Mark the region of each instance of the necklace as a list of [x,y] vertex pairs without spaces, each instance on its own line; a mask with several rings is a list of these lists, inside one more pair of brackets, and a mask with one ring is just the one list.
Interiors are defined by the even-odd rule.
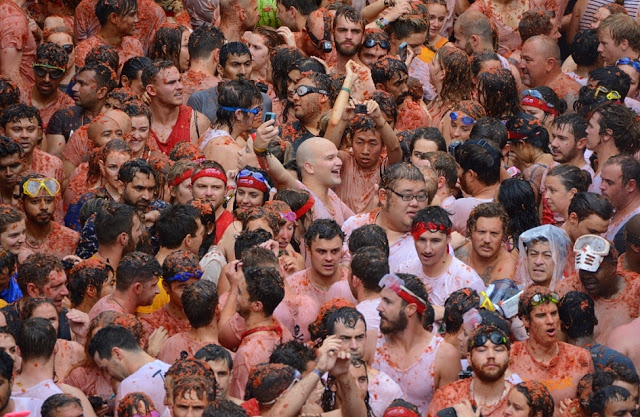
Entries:
[[112,301],[116,303],[118,305],[119,305],[122,310],[126,312],[125,308],[122,305],[119,301],[114,298],[113,293],[110,297]]

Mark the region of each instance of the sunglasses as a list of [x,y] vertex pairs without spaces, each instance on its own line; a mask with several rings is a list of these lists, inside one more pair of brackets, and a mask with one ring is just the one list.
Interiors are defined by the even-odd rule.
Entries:
[[606,94],[607,99],[612,101],[619,100],[621,99],[621,95],[617,91],[613,90],[611,91],[607,89],[608,88],[602,86],[598,86],[595,91],[594,94],[594,98],[597,98],[600,92],[601,93]]
[[56,179],[52,178],[29,178],[23,185],[23,193],[33,198],[37,197],[40,191],[43,189],[52,197],[58,194],[60,190],[60,184]]
[[312,93],[316,93],[324,95],[328,95],[328,92],[325,90],[310,86],[304,85],[300,86],[294,90],[294,94],[296,94],[300,97],[302,97],[308,94]]
[[66,69],[58,67],[45,64],[39,64],[35,63],[37,64],[33,64],[33,68],[35,75],[42,78],[49,74],[51,79],[58,79],[64,76]]
[[72,44],[64,44],[66,45],[62,45],[62,47],[67,54],[68,54],[72,53],[74,49],[74,45]]
[[633,60],[627,57],[625,57],[618,60],[617,59],[616,65],[629,65],[633,67],[637,72],[640,72],[640,61],[636,60]]
[[456,121],[459,119],[463,124],[468,126],[471,125],[475,124],[476,120],[469,116],[462,116],[461,118],[458,112],[451,111],[449,114],[450,118],[452,121]]
[[252,114],[256,115],[261,112],[261,107],[259,106],[252,109],[248,109],[239,107],[219,106],[224,110],[234,112],[239,110],[243,112]]
[[297,383],[301,380],[302,376],[300,372],[298,370],[294,370],[293,380],[292,381],[288,387],[276,398],[272,400],[267,402],[261,403],[260,404],[266,405],[275,404],[278,399],[279,399]]
[[267,180],[261,173],[248,170],[249,169],[244,169],[239,172],[237,178],[248,177],[252,177],[266,184],[268,184]]
[[530,96],[546,102],[541,93],[537,90],[532,89],[528,89],[524,91],[523,90],[522,96]]
[[493,332],[489,334],[480,333],[476,335],[471,341],[470,348],[482,347],[488,342],[486,341],[490,341],[495,345],[504,345],[509,346],[509,342],[508,338],[501,334],[497,332]]
[[546,302],[550,302],[554,304],[558,304],[560,300],[560,296],[556,293],[552,292],[547,295],[542,295],[544,294],[537,293],[532,296],[530,300],[532,306],[537,306],[542,304]]
[[390,44],[389,42],[384,40],[380,41],[376,41],[375,39],[367,39],[363,44],[364,47],[368,48],[372,48],[378,45],[383,49],[389,50],[390,48]]

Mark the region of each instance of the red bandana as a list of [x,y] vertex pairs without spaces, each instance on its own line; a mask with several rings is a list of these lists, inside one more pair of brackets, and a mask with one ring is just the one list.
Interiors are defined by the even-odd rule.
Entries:
[[237,187],[243,187],[256,189],[263,192],[268,192],[266,184],[260,181],[252,176],[247,176],[238,178],[237,183]]
[[179,176],[175,178],[174,179],[169,185],[169,186],[173,187],[178,185],[180,184],[191,177],[193,170],[194,169],[189,169]]
[[415,241],[423,234],[428,231],[433,233],[438,232],[443,232],[447,235],[451,235],[451,229],[444,226],[444,224],[438,224],[431,222],[426,223],[422,222],[417,222],[412,226],[411,231],[412,235]]
[[210,177],[217,178],[223,181],[226,186],[227,182],[227,178],[225,174],[220,170],[216,168],[206,168],[199,171],[191,177],[192,184],[198,179],[204,177]]
[[547,113],[550,113],[557,117],[558,113],[557,109],[549,106],[549,104],[537,98],[530,96],[523,96],[521,104],[524,106],[528,106],[537,108],[542,110]]

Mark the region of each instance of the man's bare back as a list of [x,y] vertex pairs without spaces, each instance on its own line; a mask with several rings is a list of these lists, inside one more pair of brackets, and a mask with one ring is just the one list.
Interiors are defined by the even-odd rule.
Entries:
[[484,281],[485,285],[488,285],[492,282],[499,279],[508,278],[513,279],[515,273],[517,258],[513,253],[508,252],[505,248],[501,248],[493,261],[489,262],[478,262],[478,258],[485,260],[477,256],[471,256],[470,252],[472,249],[471,242],[468,242],[455,251],[455,256],[476,271]]

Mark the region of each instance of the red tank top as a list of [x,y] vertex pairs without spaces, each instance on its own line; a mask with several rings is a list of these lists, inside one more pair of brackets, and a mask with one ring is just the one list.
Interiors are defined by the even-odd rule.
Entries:
[[169,155],[174,146],[180,142],[190,142],[191,138],[190,136],[191,118],[194,110],[190,107],[185,105],[180,105],[178,117],[166,143],[161,142],[155,132],[151,131],[151,133],[156,143],[159,150],[166,155]]
[[215,220],[216,228],[216,244],[219,242],[227,227],[232,223],[234,219],[232,214],[228,210],[224,210],[222,215],[221,215]]

